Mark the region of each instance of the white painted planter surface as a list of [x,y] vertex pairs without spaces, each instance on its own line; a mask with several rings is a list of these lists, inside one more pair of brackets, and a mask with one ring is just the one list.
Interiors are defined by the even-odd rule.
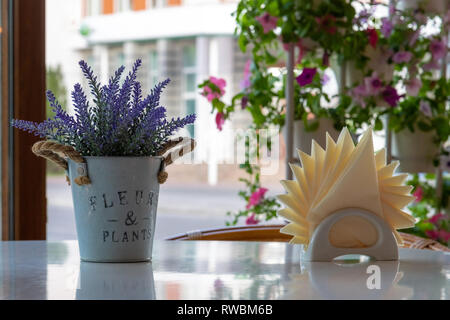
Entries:
[[334,128],[332,119],[319,119],[319,126],[317,130],[309,132],[305,131],[303,121],[294,121],[294,157],[298,157],[297,148],[308,154],[311,154],[311,146],[312,140],[315,140],[321,147],[325,149],[326,145],[326,132],[328,132],[335,141],[336,141],[339,136],[339,132]]
[[80,165],[70,160],[68,161],[78,240],[81,260],[97,262],[134,262],[151,260],[153,240],[159,191],[157,176],[161,166],[162,157],[85,157],[87,164],[87,169],[91,184],[79,186],[73,181],[80,173]]
[[424,132],[417,130],[413,133],[407,129],[397,132],[392,132],[392,157],[400,161],[399,171],[411,173],[426,172],[435,173],[435,168],[433,165],[433,157],[438,154],[439,149],[433,142],[433,133],[428,132]]

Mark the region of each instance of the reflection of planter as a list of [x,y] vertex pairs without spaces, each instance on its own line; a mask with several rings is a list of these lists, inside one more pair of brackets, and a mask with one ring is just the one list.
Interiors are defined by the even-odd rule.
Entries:
[[435,168],[433,165],[433,159],[439,152],[439,148],[433,142],[433,132],[423,132],[416,129],[414,133],[406,129],[399,132],[392,132],[392,154],[393,158],[400,161],[399,171],[413,173],[422,172],[435,172]]
[[425,13],[438,14],[443,14],[447,11],[448,5],[448,0],[399,0],[397,3],[397,8],[401,10],[410,10],[423,9]]
[[100,299],[109,300],[155,300],[155,294],[154,279],[151,263],[127,264],[111,264],[97,263],[81,262],[78,287],[76,291],[76,299],[81,300],[96,300]]
[[[298,157],[296,149],[299,149],[308,154],[312,153],[311,152],[311,145],[313,139],[323,148],[327,147],[326,146],[326,132],[328,132],[332,138],[336,141],[339,135],[339,131],[336,130],[333,125],[333,120],[325,118],[322,118],[317,121],[319,121],[319,126],[317,130],[309,132],[305,130],[303,121],[294,121],[294,157]],[[317,120],[310,120],[312,122]]]

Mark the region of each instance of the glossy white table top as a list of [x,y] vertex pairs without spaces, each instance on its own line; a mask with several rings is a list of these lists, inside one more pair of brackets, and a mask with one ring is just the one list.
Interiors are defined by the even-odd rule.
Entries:
[[[425,250],[400,249],[400,260],[385,262],[367,261],[359,264],[318,262],[314,263],[300,263],[300,248],[283,243],[219,242],[200,241],[178,242],[158,241],[154,243],[153,263],[107,264],[80,262],[77,241],[50,243],[40,242],[0,242],[0,299],[220,299],[450,299],[450,254]],[[373,277],[377,274],[381,276],[377,279]]]

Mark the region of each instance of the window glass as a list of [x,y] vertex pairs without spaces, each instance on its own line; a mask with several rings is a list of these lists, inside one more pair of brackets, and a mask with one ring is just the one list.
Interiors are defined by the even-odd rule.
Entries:
[[185,80],[186,78],[186,92],[192,93],[190,92],[196,92],[197,88],[196,81],[196,74],[194,73],[189,73],[188,75],[187,73]]
[[183,66],[186,67],[191,67],[195,66],[196,60],[195,62],[196,56],[195,47],[192,45],[188,46],[185,46],[183,49]]
[[149,82],[150,88],[153,88],[160,81],[159,76],[158,55],[158,51],[154,50],[150,52],[149,57],[149,64],[148,68],[149,76]]
[[[192,114],[196,113],[196,104],[195,99],[188,99],[190,100],[186,100],[186,114]],[[189,125],[187,128],[191,138],[195,138],[195,126],[193,125]]]

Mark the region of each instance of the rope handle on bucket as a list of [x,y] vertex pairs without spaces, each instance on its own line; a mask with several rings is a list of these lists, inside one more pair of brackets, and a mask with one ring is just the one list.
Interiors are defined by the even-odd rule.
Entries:
[[[160,184],[167,182],[168,174],[165,170],[166,167],[170,165],[179,158],[193,151],[196,147],[196,143],[194,139],[186,137],[180,137],[173,140],[168,141],[162,148],[159,152],[157,156],[162,156],[163,158],[160,171],[158,175],[158,180]],[[175,147],[179,147],[171,151],[169,151]],[[167,153],[166,157],[164,155]]]
[[[68,158],[79,164],[78,173],[80,175],[73,180],[79,186],[91,184],[91,181],[88,175],[86,161],[73,147],[60,144],[56,142],[46,140],[37,142],[32,146],[32,152],[36,155],[51,161],[66,171],[68,170],[68,164],[65,158]],[[195,140],[190,138],[180,138],[168,141],[162,148],[158,155],[163,157],[163,159],[158,177],[158,181],[161,185],[167,181],[168,175],[164,168],[171,164],[178,158],[193,151],[196,145]],[[170,152],[165,157],[164,155],[170,150],[178,146],[179,148]],[[66,176],[67,180],[70,186],[70,179]]]

